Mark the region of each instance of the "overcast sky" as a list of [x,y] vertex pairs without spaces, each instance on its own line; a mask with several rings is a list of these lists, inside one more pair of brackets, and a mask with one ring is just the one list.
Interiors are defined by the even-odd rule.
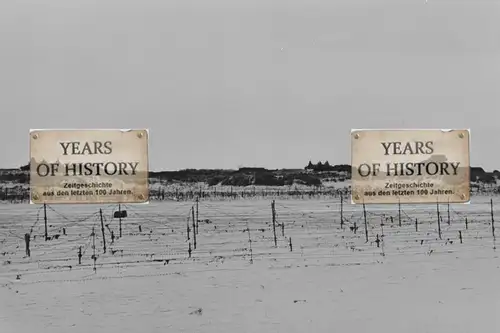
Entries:
[[29,160],[29,128],[150,128],[150,165],[153,170],[192,168],[235,168],[242,165],[276,168],[304,167],[309,160],[328,160],[332,163],[350,163],[350,128],[471,128],[472,163],[490,170],[500,167],[496,144],[500,130],[500,1],[462,0],[396,0],[392,1],[360,0],[247,0],[111,1],[71,0],[23,1],[1,1],[0,8],[0,167],[17,167]]

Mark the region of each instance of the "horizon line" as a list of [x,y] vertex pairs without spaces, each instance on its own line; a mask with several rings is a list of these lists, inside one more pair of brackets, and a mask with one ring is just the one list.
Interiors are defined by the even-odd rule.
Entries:
[[[174,169],[157,169],[155,170],[151,169],[147,172],[176,172],[190,170],[206,170],[211,171],[209,170],[218,171],[237,171],[241,169],[263,169],[271,171],[288,170],[305,170],[307,167],[285,167],[273,168],[261,166],[241,166],[234,168],[214,168],[198,167],[200,168],[189,167]],[[21,170],[22,165],[18,167],[0,167],[0,171],[13,170]],[[340,164],[330,164],[331,167],[339,166],[343,165],[347,165],[352,167],[352,165],[348,163],[342,163]],[[487,172],[482,166],[477,166],[469,165],[469,168],[480,168]],[[493,169],[491,172],[500,171],[497,169]]]

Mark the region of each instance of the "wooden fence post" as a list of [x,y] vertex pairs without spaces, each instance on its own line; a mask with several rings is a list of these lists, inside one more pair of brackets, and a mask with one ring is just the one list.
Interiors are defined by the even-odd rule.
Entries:
[[193,238],[193,242],[194,248],[196,251],[197,246],[196,235],[196,231],[195,214],[194,207],[192,207],[192,222]]
[[271,204],[272,212],[272,220],[273,228],[274,242],[276,248],[277,246],[276,227],[276,218],[275,205],[275,201],[273,200]]
[[437,214],[438,230],[439,237],[440,241],[442,239],[441,228],[441,218],[439,208],[439,203],[437,203]]
[[493,201],[494,200],[490,199],[490,210],[492,226],[492,231],[493,239],[496,240],[494,220],[494,216]]
[[367,243],[369,240],[368,234],[367,221],[366,210],[364,202],[363,204],[363,213],[364,219],[365,235],[365,239]]
[[100,209],[100,214],[101,228],[103,240],[103,252],[106,253],[106,244],[105,233],[104,224],[103,220],[102,209]]

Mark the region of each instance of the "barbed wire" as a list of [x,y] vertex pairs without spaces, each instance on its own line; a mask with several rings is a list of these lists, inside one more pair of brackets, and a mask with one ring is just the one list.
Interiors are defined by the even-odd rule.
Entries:
[[[491,213],[475,210],[460,212],[449,205],[450,224],[442,225],[442,232],[447,234],[440,240],[436,232],[437,212],[401,206],[401,227],[399,227],[399,211],[395,209],[384,211],[367,209],[366,212],[352,207],[344,211],[343,224],[347,227],[341,230],[339,202],[317,202],[307,210],[303,210],[306,204],[294,205],[275,202],[276,214],[275,223],[284,227],[283,231],[277,230],[277,247],[273,246],[272,216],[270,202],[255,207],[250,204],[230,206],[197,201],[163,212],[162,207],[153,210],[139,206],[121,205],[121,210],[127,211],[127,217],[123,217],[122,221],[126,234],[109,242],[110,235],[117,226],[117,219],[113,216],[119,205],[111,205],[92,211],[71,211],[71,214],[84,216],[76,217],[52,205],[46,205],[49,233],[53,236],[55,230],[67,228],[67,234],[48,241],[35,239],[31,248],[35,261],[50,263],[74,261],[78,250],[82,249],[83,260],[89,263],[88,250],[95,239],[96,247],[101,246],[107,241],[107,251],[97,254],[100,266],[114,261],[125,265],[128,261],[148,264],[155,257],[165,261],[176,261],[196,258],[199,262],[209,262],[218,257],[247,259],[250,255],[254,258],[291,258],[306,250],[314,252],[354,246],[368,256],[379,255],[380,249],[373,246],[377,232],[389,239],[397,239],[403,249],[393,250],[392,255],[396,255],[402,251],[406,253],[422,253],[424,244],[431,246],[442,246],[446,241],[458,239],[458,231],[464,231],[464,219],[468,218],[469,235],[476,243],[470,242],[469,247],[490,247],[480,240],[491,236],[490,219]],[[22,265],[33,261],[21,260],[24,227],[31,219],[30,235],[41,226],[42,206],[21,216],[13,215],[12,221],[0,231],[2,251],[9,261]],[[198,248],[189,253],[187,243],[193,243],[193,239],[186,241],[188,223],[192,235],[192,214],[197,204],[199,214],[196,227]],[[299,254],[305,258],[330,257],[330,254],[316,254],[312,253]],[[296,246],[296,253],[286,255],[292,237]],[[131,226],[143,225],[150,232],[133,230]],[[415,231],[408,228],[417,222],[423,230]],[[365,218],[369,241],[365,243],[365,232],[363,224]],[[336,253],[336,258],[353,254],[349,253]],[[441,212],[443,218],[449,213],[447,209]],[[149,259],[127,260],[136,257]],[[355,225],[359,229],[353,230],[349,228]],[[90,229],[95,229],[95,235],[91,234]],[[100,231],[105,225],[108,230]],[[429,227],[423,228],[424,222]],[[388,225],[390,219],[393,223]]]

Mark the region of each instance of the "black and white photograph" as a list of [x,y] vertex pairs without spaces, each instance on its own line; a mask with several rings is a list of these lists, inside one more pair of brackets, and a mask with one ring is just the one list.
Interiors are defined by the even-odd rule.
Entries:
[[497,148],[500,119],[500,0],[101,0],[54,0],[36,1],[0,1],[0,333],[236,333],[320,333],[343,332],[404,333],[465,333],[500,332],[500,263],[497,239],[500,235],[500,160]]

